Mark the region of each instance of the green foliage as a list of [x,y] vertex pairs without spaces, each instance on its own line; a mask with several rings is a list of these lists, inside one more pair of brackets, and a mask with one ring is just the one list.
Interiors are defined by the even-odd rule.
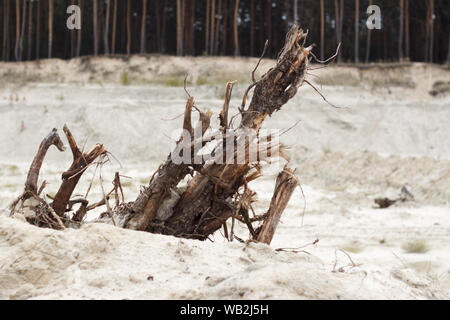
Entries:
[[414,239],[416,240],[411,240],[403,243],[402,245],[402,249],[408,253],[425,253],[429,251],[429,247],[425,240]]
[[184,86],[184,79],[183,79],[179,77],[168,77],[170,78],[166,78],[164,82],[164,85],[170,87],[177,87]]
[[127,86],[130,85],[130,81],[128,75],[129,74],[125,71],[124,70],[121,74],[120,81],[123,86]]
[[202,77],[198,77],[197,81],[196,82],[197,85],[203,85],[208,84],[208,83],[207,79],[206,79]]

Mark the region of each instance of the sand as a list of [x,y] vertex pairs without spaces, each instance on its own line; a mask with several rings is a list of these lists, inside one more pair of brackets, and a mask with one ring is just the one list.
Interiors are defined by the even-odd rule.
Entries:
[[[311,72],[320,76],[311,78],[333,104],[343,108],[337,109],[328,105],[309,87],[303,85],[296,97],[264,124],[266,128],[283,129],[300,122],[280,139],[290,147],[291,167],[296,167],[306,199],[306,206],[299,188],[293,196],[271,245],[227,243],[218,232],[213,238],[214,242],[200,242],[120,229],[106,224],[90,223],[78,230],[56,231],[36,228],[17,218],[9,218],[4,210],[0,218],[0,299],[373,299],[449,299],[450,292],[450,95],[431,96],[429,92],[436,81],[450,81],[449,72],[438,66],[415,64],[399,68],[370,68],[332,67]],[[198,107],[212,110],[217,114],[221,107],[225,81],[237,79],[231,107],[236,110],[256,59],[213,58],[183,58],[152,56],[127,59],[85,58],[71,61],[45,60],[40,63],[0,63],[0,175],[0,208],[6,208],[22,190],[28,168],[42,138],[54,127],[61,129],[66,122],[81,145],[89,146],[100,141],[117,159],[104,168],[103,175],[108,185],[117,170],[131,179],[124,179],[126,200],[132,201],[173,145],[173,133],[180,125],[186,96],[182,86],[171,86],[173,79],[183,79],[185,70],[190,70],[192,75],[189,92],[195,96]],[[50,150],[43,167],[41,177],[49,182],[48,194],[56,192],[61,174],[71,163],[71,154]],[[268,207],[277,171],[282,163],[265,169],[265,176],[251,185],[258,193],[257,211],[261,213]],[[372,199],[379,197],[396,197],[404,185],[412,192],[416,200],[397,204],[387,209],[376,209]],[[91,171],[84,176],[76,192],[84,193],[91,177]],[[91,195],[93,202],[101,198],[100,186],[95,182]],[[248,238],[245,227],[239,226],[238,235]],[[300,248],[296,252],[276,251],[276,248]],[[264,60],[262,71],[274,61]],[[124,72],[130,84],[122,82]]]

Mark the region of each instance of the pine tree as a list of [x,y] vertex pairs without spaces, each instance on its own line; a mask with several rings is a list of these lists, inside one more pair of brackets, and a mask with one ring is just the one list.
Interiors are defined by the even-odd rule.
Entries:
[[98,4],[97,0],[93,0],[93,42],[94,52],[94,56],[97,56],[98,54]]
[[235,5],[233,18],[233,22],[234,44],[234,56],[238,56],[240,55],[239,46],[238,24],[237,22],[238,16],[239,4],[239,0],[235,0]]
[[355,59],[355,63],[359,63],[359,0],[355,0],[355,27],[354,25],[355,31],[354,50]]
[[140,49],[140,53],[143,54],[145,53],[146,49],[146,25],[147,5],[147,0],[143,0],[142,11],[141,30]]

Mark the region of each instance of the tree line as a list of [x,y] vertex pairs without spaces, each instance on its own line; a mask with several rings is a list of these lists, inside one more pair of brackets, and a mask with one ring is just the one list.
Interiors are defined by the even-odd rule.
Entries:
[[[2,61],[19,61],[53,57],[67,59],[83,55],[136,54],[155,53],[198,56],[203,55],[258,56],[262,53],[265,42],[269,41],[267,55],[273,58],[278,48],[284,43],[285,33],[295,22],[309,32],[309,40],[317,44],[316,52],[324,59],[334,53],[338,43],[342,43],[337,62],[401,61],[406,60],[442,63],[450,61],[450,1],[446,0],[286,0],[279,1],[267,0],[93,0],[0,0],[1,56]],[[368,16],[365,9],[374,3],[381,8],[381,29],[368,29],[366,23]],[[81,10],[81,29],[70,30],[66,27],[67,9],[71,5],[77,5]]]

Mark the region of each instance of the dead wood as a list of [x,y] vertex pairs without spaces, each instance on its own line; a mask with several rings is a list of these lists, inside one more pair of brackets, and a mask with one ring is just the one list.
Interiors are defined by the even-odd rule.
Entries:
[[378,198],[374,199],[374,203],[378,205],[378,208],[382,209],[387,208],[399,201],[403,202],[408,201],[413,201],[414,197],[410,192],[405,186],[403,186],[400,191],[400,193],[399,197],[395,199],[383,198]]
[[65,148],[57,132],[57,129],[54,128],[42,141],[29,169],[28,174],[25,185],[25,190],[35,194],[40,194],[37,187],[40,170],[44,159],[47,152],[51,145],[55,145],[56,148],[61,152],[65,150]]
[[[128,228],[138,230],[147,230],[150,226],[150,224],[155,216],[158,209],[166,198],[170,195],[171,189],[175,188],[182,179],[188,174],[192,172],[192,168],[187,164],[183,163],[179,164],[174,163],[169,155],[166,161],[157,170],[151,179],[148,187],[144,189],[133,204],[132,211],[132,216],[125,226]],[[191,123],[192,110],[194,106],[194,98],[189,96],[185,110],[183,124],[183,128],[191,133],[192,139],[194,130]],[[209,112],[206,113],[200,112],[199,124],[202,129],[202,136],[209,127],[210,118],[212,114]],[[191,145],[193,141],[184,141],[182,136],[178,141],[176,148],[183,144],[187,144]],[[190,153],[194,156],[193,152]]]
[[[173,215],[163,224],[168,228],[162,228],[160,232],[181,237],[187,237],[201,239],[205,239],[221,227],[232,215],[234,206],[231,199],[245,182],[246,176],[252,167],[249,162],[242,164],[209,164],[203,167],[201,172],[197,172],[173,210]],[[251,129],[258,133],[266,117],[279,109],[295,95],[299,86],[303,83],[308,62],[308,57],[312,47],[303,47],[306,36],[297,26],[293,26],[286,38],[285,46],[280,54],[276,65],[271,69],[259,80],[251,85],[245,93],[241,109],[242,118],[239,130]],[[248,93],[254,86],[254,92],[251,102],[247,110],[244,110]]]
[[83,173],[94,160],[106,152],[105,148],[100,144],[94,145],[88,152],[84,153],[79,149],[75,140],[75,139],[66,124],[63,129],[68,140],[73,156],[73,160],[72,164],[68,170],[62,174],[62,182],[58,191],[54,198],[52,205],[53,210],[60,216],[64,214],[69,203],[71,196]]
[[397,199],[381,198],[378,198],[374,199],[374,201],[379,207],[380,208],[387,208],[394,204],[399,200]]
[[[286,157],[281,144],[271,137],[260,137],[259,132],[264,120],[278,110],[292,98],[304,81],[312,47],[304,47],[307,35],[294,24],[274,66],[257,81],[254,75],[264,53],[252,73],[253,82],[245,92],[239,112],[229,119],[229,108],[234,82],[227,82],[225,100],[219,118],[220,125],[219,138],[214,132],[207,135],[212,115],[211,111],[203,112],[197,108],[193,98],[185,88],[188,96],[182,126],[189,135],[183,134],[176,143],[174,151],[189,152],[190,162],[175,163],[171,153],[152,176],[147,187],[142,190],[134,202],[125,203],[119,173],[115,174],[112,190],[106,194],[102,183],[101,168],[102,162],[98,161],[103,198],[90,206],[87,197],[91,186],[83,199],[71,199],[72,194],[83,173],[97,158],[106,156],[106,151],[102,144],[96,144],[86,153],[81,152],[67,125],[63,127],[73,155],[73,161],[69,169],[62,174],[62,183],[51,205],[41,216],[56,228],[65,227],[59,222],[69,220],[64,213],[72,210],[75,204],[81,204],[70,221],[80,224],[89,211],[104,205],[108,210],[100,218],[113,220],[118,217],[120,227],[188,238],[204,240],[223,226],[226,237],[243,241],[234,235],[235,222],[245,223],[252,239],[270,244],[281,216],[297,184],[292,171],[286,167],[277,177],[273,198],[266,214],[256,215],[252,206],[256,193],[249,189],[248,182],[261,177],[262,161],[270,162],[272,158]],[[30,169],[27,185],[33,195],[37,192],[37,177],[46,151],[52,143],[62,147],[54,133],[44,140]],[[213,147],[207,159],[220,159],[224,161],[208,161],[204,159],[199,163],[195,162],[198,150],[209,143]],[[198,111],[199,119],[195,129],[192,124],[192,110]],[[239,160],[238,144],[243,143],[245,155]],[[266,155],[253,157],[255,144],[259,151],[266,151]],[[178,185],[189,175],[192,177],[183,189]],[[115,207],[111,208],[108,201],[113,192],[115,196]],[[234,143],[231,150],[224,147],[231,136]],[[247,99],[252,88],[254,92],[249,105],[246,109]],[[235,128],[232,121],[240,115],[240,124]],[[245,134],[250,131],[256,135],[249,137]],[[263,222],[258,229],[253,224]],[[231,229],[226,223],[231,218]]]
[[298,183],[295,177],[293,176],[294,172],[288,168],[286,166],[281,173],[277,176],[275,188],[274,192],[267,215],[267,216],[257,237],[258,241],[263,243],[270,244],[272,240],[280,220],[281,216],[289,201]]

